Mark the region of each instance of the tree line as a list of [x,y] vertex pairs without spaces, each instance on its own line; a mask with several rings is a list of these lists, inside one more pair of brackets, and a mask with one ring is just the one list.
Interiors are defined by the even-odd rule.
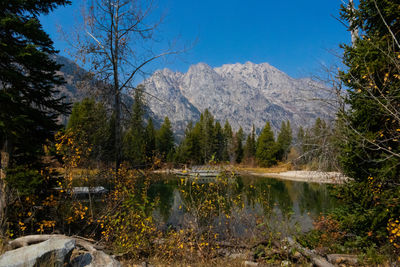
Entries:
[[[206,164],[210,162],[247,163],[258,164],[264,167],[269,167],[280,161],[286,160],[293,142],[292,131],[289,121],[283,122],[279,133],[276,139],[268,121],[257,139],[254,124],[251,133],[245,134],[241,126],[237,132],[233,131],[229,121],[225,121],[223,126],[213,116],[208,109],[201,113],[199,121],[195,123],[189,122],[185,130],[184,137],[177,144],[169,118],[165,117],[159,129],[156,129],[152,118],[147,116],[144,94],[144,87],[138,86],[134,93],[131,111],[124,124],[122,138],[122,160],[135,168],[143,168],[150,167],[156,158],[166,163],[183,164]],[[113,112],[108,112],[105,104],[92,98],[87,98],[74,104],[66,129],[74,133],[78,142],[84,142],[92,146],[90,158],[94,162],[111,163],[115,158],[113,125],[115,121]]]

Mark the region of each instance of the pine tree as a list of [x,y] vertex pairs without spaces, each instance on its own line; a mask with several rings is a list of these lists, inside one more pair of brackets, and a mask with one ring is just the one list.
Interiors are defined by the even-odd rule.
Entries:
[[261,167],[269,167],[276,163],[276,158],[277,148],[272,130],[269,122],[267,122],[260,135],[257,141],[257,146],[256,157]]
[[172,155],[174,151],[174,136],[169,118],[165,117],[164,121],[159,130],[157,134],[156,143],[157,150],[158,150],[164,160],[172,161]]
[[144,124],[145,106],[143,93],[144,87],[136,87],[134,94],[134,102],[132,108],[132,115],[128,127],[128,129],[124,136],[123,141],[123,149],[124,159],[131,163],[133,167],[143,167],[145,163],[146,159],[146,155],[145,132]]
[[62,67],[50,57],[58,52],[53,48],[53,43],[49,37],[43,30],[38,18],[39,14],[47,14],[60,5],[65,5],[71,2],[66,0],[48,1],[13,1],[5,0],[0,3],[0,105],[0,150],[10,155],[10,164],[23,164],[31,162],[36,159],[43,145],[48,140],[52,140],[56,130],[60,129],[57,119],[60,114],[66,114],[69,105],[64,104],[63,98],[58,96],[55,87],[64,83],[63,78],[55,73]]
[[91,158],[100,161],[105,159],[107,151],[107,143],[109,140],[111,132],[109,128],[106,109],[102,103],[96,103],[93,98],[86,98],[80,102],[75,103],[73,107],[72,112],[67,125],[67,129],[73,131],[76,137],[78,142],[85,143],[92,148]]
[[152,118],[149,118],[145,131],[145,149],[146,153],[147,161],[151,161],[156,151],[156,133],[153,122]]
[[243,147],[244,133],[242,127],[240,127],[240,128],[237,133],[236,133],[234,138],[235,152],[235,162],[237,163],[241,163],[243,158],[244,152]]
[[234,154],[233,147],[233,134],[231,126],[228,121],[229,120],[226,120],[223,131],[224,137],[224,141],[223,160],[226,161],[233,161]]
[[256,145],[255,128],[253,124],[252,129],[252,130],[250,134],[247,138],[244,150],[244,158],[247,160],[249,160],[255,157],[256,153]]
[[214,119],[212,115],[207,108],[202,114],[201,113],[199,124],[200,122],[201,128],[201,144],[204,162],[208,162],[211,158],[214,152],[215,148],[214,143],[215,143],[214,130]]
[[215,154],[215,158],[217,161],[221,161],[223,160],[224,144],[224,135],[223,130],[219,121],[216,121],[214,128],[214,138],[215,136],[214,142]]
[[[29,169],[39,170],[41,164],[39,156],[43,153],[43,145],[54,138],[54,132],[60,128],[57,121],[58,116],[62,114],[66,115],[69,110],[69,106],[65,104],[63,98],[58,96],[58,92],[54,87],[64,83],[63,78],[55,73],[61,68],[51,57],[56,54],[51,38],[44,31],[38,19],[39,15],[49,13],[57,7],[69,4],[69,0],[50,0],[46,1],[30,0],[15,1],[11,0],[1,0],[0,5],[0,153],[0,234],[1,236],[6,217],[5,213],[6,205],[6,186],[11,188],[10,180],[16,179],[14,185],[23,185],[24,189],[32,185],[32,191],[44,190],[44,181],[42,180],[37,183],[30,183],[34,178],[30,175]],[[13,176],[5,173],[5,169],[17,168],[18,164],[24,172]],[[21,183],[21,179],[25,179],[26,183]],[[7,175],[7,186],[4,179]]]
[[[200,141],[199,142],[200,135],[196,133],[195,127],[193,126],[193,122],[190,121],[187,126],[185,130],[185,135],[181,143],[177,149],[176,161],[180,163],[187,163],[202,164],[201,160]],[[198,124],[195,125],[198,127]]]
[[398,197],[400,193],[400,160],[399,153],[400,121],[398,116],[400,103],[400,70],[399,65],[400,41],[400,22],[399,17],[400,3],[396,0],[360,0],[356,13],[350,8],[342,6],[342,18],[349,22],[351,30],[357,27],[362,30],[363,36],[357,39],[353,45],[343,45],[344,53],[343,61],[347,68],[340,73],[341,78],[348,90],[347,104],[350,106],[340,118],[340,125],[344,125],[342,131],[343,137],[341,143],[341,162],[346,174],[355,179],[355,183],[350,183],[341,194],[347,204],[348,211],[352,214],[352,231],[358,235],[366,238],[386,242],[387,230],[389,219],[400,217],[400,202]]
[[278,149],[277,154],[277,159],[280,160],[285,160],[290,150],[291,145],[292,141],[292,132],[289,121],[285,122],[282,122],[280,132],[277,139],[277,145]]

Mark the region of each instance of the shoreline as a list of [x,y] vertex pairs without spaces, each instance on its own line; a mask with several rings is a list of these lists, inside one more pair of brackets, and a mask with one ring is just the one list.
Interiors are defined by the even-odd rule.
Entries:
[[261,172],[246,171],[241,173],[245,173],[250,175],[259,176],[278,179],[283,180],[287,180],[299,182],[304,182],[330,184],[343,184],[351,179],[338,172],[332,172],[310,171],[295,171],[273,172]]
[[[304,182],[326,184],[343,184],[346,182],[352,179],[338,172],[333,172],[311,171],[300,171],[302,170],[294,171],[268,172],[260,172],[249,170],[238,170],[232,170],[239,174],[256,176],[277,179],[282,180],[286,180],[298,182]],[[163,169],[154,171],[152,172],[156,173],[163,173],[176,174],[184,171],[183,170],[173,169]]]

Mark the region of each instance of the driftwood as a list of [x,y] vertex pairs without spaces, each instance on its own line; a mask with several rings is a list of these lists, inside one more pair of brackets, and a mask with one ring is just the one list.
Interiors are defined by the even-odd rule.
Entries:
[[[216,243],[219,245],[217,246],[228,248],[248,249],[250,250],[255,248],[261,245],[266,246],[270,245],[271,241],[269,240],[262,240],[252,244],[235,244],[228,241],[223,241]],[[276,241],[273,241],[272,244],[273,245],[277,248],[280,248],[280,244]]]
[[329,261],[335,264],[348,263],[346,264],[356,265],[358,262],[358,256],[356,255],[338,254],[328,254],[327,257]]
[[324,258],[316,254],[312,251],[306,248],[305,248],[292,239],[293,238],[288,237],[286,240],[287,240],[288,245],[294,248],[300,252],[303,255],[309,258],[314,265],[318,267],[334,267],[334,265],[329,262]]
[[50,235],[30,235],[21,237],[11,241],[7,244],[13,249],[14,249],[38,243],[43,242],[51,238],[57,238],[74,239],[76,242],[76,244],[82,247],[88,251],[91,252],[95,251],[99,249],[102,249],[103,247],[92,244],[91,242],[96,242],[95,240],[89,239],[83,237],[77,236],[67,236],[59,234],[54,234]]

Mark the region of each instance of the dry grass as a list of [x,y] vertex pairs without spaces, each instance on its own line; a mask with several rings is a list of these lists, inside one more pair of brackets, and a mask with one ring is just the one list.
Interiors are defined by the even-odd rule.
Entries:
[[6,240],[2,237],[0,235],[0,255],[6,252],[7,248],[6,250],[6,246],[7,240]]
[[[99,170],[97,169],[90,169],[76,168],[72,168],[71,171],[73,176],[77,176],[77,177],[82,175],[83,174],[95,175],[99,173]],[[54,168],[53,170],[58,172],[59,173],[63,175],[65,174],[65,168],[63,168],[59,167],[61,168]]]
[[[234,259],[223,257],[219,257],[209,261],[191,262],[186,262],[188,263],[182,262],[175,262],[167,264],[161,262],[156,259],[154,259],[150,260],[149,265],[157,267],[170,267],[174,266],[179,267],[189,267],[187,266],[193,267],[216,266],[243,267],[245,259]],[[122,261],[123,266],[128,266],[132,267],[145,266],[141,263],[133,263],[128,261],[124,261],[123,263]]]
[[292,165],[289,163],[278,163],[278,165],[266,168],[258,167],[249,167],[245,166],[236,168],[240,171],[244,171],[256,173],[276,173],[288,171],[292,170]]

